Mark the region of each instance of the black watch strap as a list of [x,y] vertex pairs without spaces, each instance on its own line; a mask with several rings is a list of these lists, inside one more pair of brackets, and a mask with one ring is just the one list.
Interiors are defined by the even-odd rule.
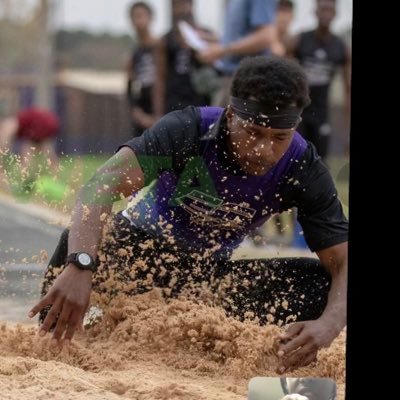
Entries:
[[83,270],[89,270],[94,272],[96,269],[96,264],[94,260],[88,253],[84,252],[79,252],[77,253],[72,253],[67,256],[67,263],[71,263],[75,265],[79,268]]

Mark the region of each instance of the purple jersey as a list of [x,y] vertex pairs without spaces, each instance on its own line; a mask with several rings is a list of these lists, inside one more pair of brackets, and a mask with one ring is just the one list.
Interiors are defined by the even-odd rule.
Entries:
[[[224,167],[218,156],[218,142],[216,138],[224,109],[215,107],[199,107],[200,115],[197,132],[200,142],[196,152],[187,157],[183,166],[179,171],[169,168],[164,169],[142,199],[135,205],[124,211],[124,215],[130,219],[132,224],[160,236],[167,225],[178,245],[188,251],[202,251],[212,248],[216,255],[229,256],[250,230],[261,225],[274,214],[282,210],[282,199],[279,193],[279,185],[303,155],[307,147],[306,141],[296,132],[287,151],[277,164],[264,176],[255,176],[244,174],[233,174]],[[173,159],[171,165],[175,164]]]

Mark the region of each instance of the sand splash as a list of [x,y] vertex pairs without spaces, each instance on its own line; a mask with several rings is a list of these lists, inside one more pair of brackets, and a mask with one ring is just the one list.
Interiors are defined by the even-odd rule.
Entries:
[[[152,291],[132,298],[121,297],[115,298],[104,312],[103,318],[83,333],[77,334],[69,347],[62,350],[50,346],[50,338],[39,338],[35,327],[12,326],[2,325],[0,337],[0,383],[2,399],[116,399],[120,398],[139,399],[245,399],[249,379],[254,376],[277,376],[275,372],[277,360],[274,338],[282,331],[276,326],[260,326],[250,321],[241,322],[225,316],[223,310],[181,299],[165,300],[159,290]],[[345,331],[333,343],[330,348],[321,350],[316,364],[296,371],[293,376],[314,376],[334,378],[340,385],[344,383],[345,360],[344,349]]]

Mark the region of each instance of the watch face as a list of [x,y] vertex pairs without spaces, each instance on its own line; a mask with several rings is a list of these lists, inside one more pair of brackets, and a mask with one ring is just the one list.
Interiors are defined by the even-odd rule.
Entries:
[[81,265],[86,266],[90,265],[91,261],[91,257],[88,254],[84,253],[80,253],[78,256],[78,260]]

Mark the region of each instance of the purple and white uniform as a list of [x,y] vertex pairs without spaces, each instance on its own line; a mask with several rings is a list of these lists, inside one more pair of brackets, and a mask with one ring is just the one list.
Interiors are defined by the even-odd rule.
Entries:
[[[273,215],[294,206],[299,207],[299,219],[305,231],[305,236],[311,249],[316,250],[347,240],[347,225],[329,173],[322,168],[322,164],[317,156],[311,163],[317,178],[310,188],[308,183],[302,184],[299,179],[304,175],[306,179],[311,175],[302,170],[310,164],[306,156],[313,148],[296,132],[287,151],[277,164],[263,176],[247,175],[228,155],[225,148],[224,134],[226,134],[224,109],[215,107],[188,107],[183,110],[168,114],[140,137],[133,139],[124,145],[130,147],[134,151],[145,174],[145,185],[151,184],[143,199],[122,213],[133,225],[159,236],[167,224],[179,247],[189,252],[219,247],[214,255],[226,258],[239,245],[249,231],[261,225]],[[324,205],[329,206],[331,215],[321,214],[323,221],[318,222],[315,215],[307,215],[312,199],[321,197],[316,209]],[[321,236],[316,232],[319,224],[326,234]],[[324,175],[325,186],[319,187],[321,174]],[[307,224],[308,217],[312,217],[311,224]],[[303,193],[310,189],[308,198]],[[306,201],[305,207],[301,207],[301,201]],[[320,195],[313,192],[322,189]]]

